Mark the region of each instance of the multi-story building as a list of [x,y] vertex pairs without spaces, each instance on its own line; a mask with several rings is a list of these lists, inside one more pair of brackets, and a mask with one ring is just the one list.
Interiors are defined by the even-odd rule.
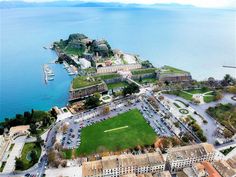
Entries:
[[99,74],[108,73],[112,73],[120,71],[139,69],[143,66],[140,65],[142,64],[136,63],[132,64],[125,64],[115,65],[107,66],[103,66],[100,64],[97,68],[97,73]]
[[213,146],[213,145],[206,143],[202,143],[200,144],[192,145],[174,148],[169,149],[167,155],[167,160],[168,166],[170,169],[171,173],[175,173],[178,171],[182,170],[183,168],[190,167],[195,163],[203,162],[204,161],[208,161],[210,162],[214,160],[215,154],[215,150]]
[[108,176],[116,177],[123,176],[129,174],[134,174],[138,175],[150,173],[155,173],[159,172],[164,171],[165,167],[165,162],[160,151],[158,150],[157,152],[144,154],[136,155],[129,154],[125,154],[118,156],[111,156],[103,157],[102,160],[87,162],[83,163],[82,171],[82,175],[85,177],[89,177],[91,176],[96,177],[100,177],[101,175],[105,177]]

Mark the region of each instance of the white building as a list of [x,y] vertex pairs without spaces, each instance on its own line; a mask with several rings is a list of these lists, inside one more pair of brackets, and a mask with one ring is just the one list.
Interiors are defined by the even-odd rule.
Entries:
[[91,67],[91,62],[84,58],[80,58],[79,61],[80,64],[82,69],[86,69]]
[[183,168],[188,167],[192,167],[193,164],[205,161],[213,162],[215,155],[215,150],[213,146],[213,145],[206,143],[202,143],[200,144],[186,146],[174,148],[169,149],[167,155],[167,162],[169,166],[171,173],[176,173],[177,171],[181,171]]

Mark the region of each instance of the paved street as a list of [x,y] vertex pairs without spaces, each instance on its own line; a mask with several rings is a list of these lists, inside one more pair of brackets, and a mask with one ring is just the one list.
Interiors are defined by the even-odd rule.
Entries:
[[3,170],[3,173],[10,173],[14,171],[15,167],[15,159],[16,157],[20,157],[21,153],[22,150],[25,143],[26,136],[21,136],[17,138],[13,141],[14,145],[13,149],[12,149],[11,153],[10,153],[5,166]]

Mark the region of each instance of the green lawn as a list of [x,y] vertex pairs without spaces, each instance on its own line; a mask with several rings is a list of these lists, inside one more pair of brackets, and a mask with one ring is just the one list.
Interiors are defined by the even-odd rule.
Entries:
[[133,70],[131,71],[133,75],[146,74],[153,73],[154,74],[157,69],[155,68],[150,68],[146,69],[141,69]]
[[[133,148],[139,145],[141,146],[153,144],[156,138],[156,135],[152,128],[147,124],[140,112],[136,109],[135,109],[119,115],[115,117],[93,125],[87,127],[82,129],[81,140],[81,144],[77,150],[76,148],[76,155],[86,155],[98,152],[107,151],[115,151],[129,148]],[[114,129],[116,130],[106,132],[103,131]],[[124,126],[126,128],[120,128]]]
[[22,160],[24,165],[24,169],[21,170],[26,170],[33,166],[34,165],[31,161],[27,160],[27,156],[29,152],[30,153],[33,150],[35,150],[38,158],[38,160],[41,154],[41,147],[36,146],[36,144],[34,143],[26,143],[23,148],[21,155],[20,160]]
[[72,87],[73,89],[77,89],[89,86],[95,85],[101,83],[101,80],[93,78],[94,77],[79,76],[77,76],[77,77],[73,79],[72,83]]
[[161,69],[164,69],[160,72],[163,74],[176,74],[183,73],[187,73],[187,72],[180,69],[175,68],[170,66],[166,66],[166,65]]
[[[167,92],[169,94],[173,94],[183,98],[186,100],[192,101],[190,100],[192,100],[192,96],[191,94],[198,94],[202,93],[200,94],[205,93],[210,91],[212,90],[206,89],[193,89],[195,90],[179,91],[173,91]],[[215,101],[215,97],[212,91],[211,93],[209,93],[205,96],[204,97],[204,102],[208,103],[214,101]],[[186,93],[187,91],[188,93]],[[188,94],[189,92],[190,94]]]
[[113,83],[107,84],[108,88],[109,89],[113,89],[121,87],[124,87],[128,85],[127,82],[116,82],[118,83]]
[[103,74],[95,76],[96,77],[98,77],[102,79],[103,80],[116,78],[121,77],[119,74],[115,73],[110,73],[112,74]]
[[139,82],[139,79],[135,80],[136,81],[140,83],[140,84],[151,83],[157,83],[157,79],[155,78],[144,78],[144,80],[143,78],[141,82]]
[[215,96],[211,95],[206,95],[208,96],[204,96],[204,102],[208,103],[211,102],[215,101],[215,99],[216,101]]

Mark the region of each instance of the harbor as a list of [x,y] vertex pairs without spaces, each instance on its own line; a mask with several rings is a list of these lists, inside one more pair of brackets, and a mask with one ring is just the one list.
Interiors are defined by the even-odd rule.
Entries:
[[64,60],[63,65],[64,67],[62,68],[66,69],[69,75],[72,76],[76,75],[78,72],[76,68],[72,65],[70,65],[65,61]]
[[55,74],[54,74],[52,70],[49,66],[50,65],[44,64],[43,68],[44,74],[44,78],[46,85],[48,82],[49,81],[53,81],[54,79]]

